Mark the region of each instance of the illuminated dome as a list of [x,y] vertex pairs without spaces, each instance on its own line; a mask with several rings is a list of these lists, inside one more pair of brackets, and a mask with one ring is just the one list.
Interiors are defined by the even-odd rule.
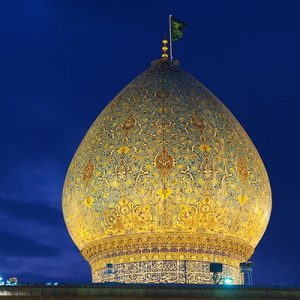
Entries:
[[224,276],[231,277],[236,285],[243,282],[239,269],[239,263],[249,259],[267,227],[271,211],[271,193],[268,177],[262,161],[254,145],[239,123],[223,104],[202,84],[180,68],[177,63],[159,59],[121,91],[100,114],[82,141],[71,163],[66,177],[63,194],[63,213],[71,237],[91,266],[93,282],[113,281],[124,282],[163,282],[212,283],[212,275],[209,271],[209,262],[220,262],[224,264]]

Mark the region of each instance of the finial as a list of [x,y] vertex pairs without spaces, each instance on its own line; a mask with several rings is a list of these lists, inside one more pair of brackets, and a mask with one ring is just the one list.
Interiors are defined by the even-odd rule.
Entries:
[[163,54],[162,52],[162,58],[163,60],[167,60],[168,59],[168,55],[167,51],[168,49],[167,45],[168,41],[166,38],[166,32],[164,35],[164,38],[162,42],[163,46],[162,47]]

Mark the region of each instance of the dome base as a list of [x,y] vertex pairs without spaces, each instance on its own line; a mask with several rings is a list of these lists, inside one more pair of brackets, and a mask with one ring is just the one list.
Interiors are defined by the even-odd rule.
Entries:
[[[93,283],[108,282],[137,283],[164,283],[197,284],[213,284],[212,274],[209,269],[210,262],[200,261],[158,260],[160,261],[146,261],[126,263],[116,264],[108,264],[106,268],[95,270],[92,274]],[[230,278],[233,280],[233,284],[243,284],[244,281],[243,276],[240,272],[239,268],[234,266],[224,265],[223,268],[223,272],[219,274],[218,278],[220,284],[223,284],[223,278]]]
[[104,239],[98,240],[87,245],[81,252],[92,268],[92,272],[106,268],[106,265],[110,263],[115,265],[134,262],[155,261],[201,261],[210,262],[214,261],[239,268],[239,263],[244,261],[250,258],[253,252],[253,248],[240,240],[212,234],[169,233],[163,233],[139,234],[131,234],[116,236]]

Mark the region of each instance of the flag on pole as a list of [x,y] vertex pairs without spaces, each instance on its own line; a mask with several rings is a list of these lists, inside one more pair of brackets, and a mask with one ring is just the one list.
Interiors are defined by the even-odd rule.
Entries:
[[171,17],[171,35],[172,41],[176,41],[181,38],[182,38],[183,34],[183,27],[187,25],[186,23],[181,21],[177,19],[172,16]]

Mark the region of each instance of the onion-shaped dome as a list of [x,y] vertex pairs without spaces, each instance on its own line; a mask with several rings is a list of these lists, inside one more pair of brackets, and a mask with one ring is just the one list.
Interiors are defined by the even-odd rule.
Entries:
[[[91,266],[94,282],[107,281],[107,275],[110,281],[139,282],[175,282],[210,283],[209,262],[217,261],[223,263],[226,276],[231,276],[235,283],[241,283],[238,266],[240,262],[249,259],[267,227],[271,211],[271,190],[265,167],[255,147],[242,127],[226,107],[202,84],[180,68],[176,62],[158,60],[122,90],[102,111],[82,141],[70,165],[65,181],[63,193],[63,214],[71,237]],[[112,269],[107,273],[107,266]]]

